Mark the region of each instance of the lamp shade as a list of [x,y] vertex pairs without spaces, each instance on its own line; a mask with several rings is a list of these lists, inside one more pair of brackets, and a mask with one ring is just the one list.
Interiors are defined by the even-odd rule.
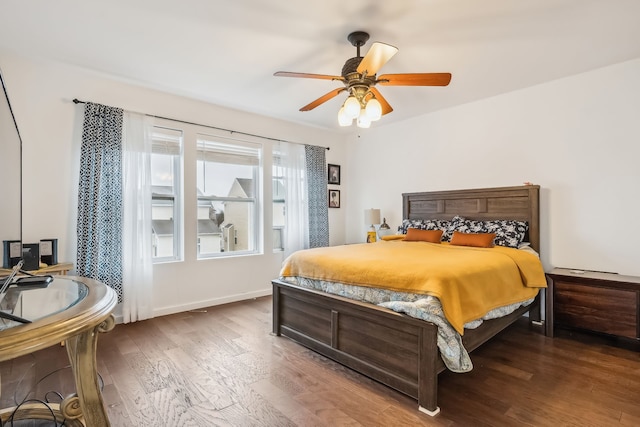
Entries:
[[357,117],[356,122],[357,126],[361,128],[369,128],[371,124],[371,120],[370,119],[367,115],[365,109],[362,109],[359,116]]
[[344,112],[346,116],[352,119],[357,118],[360,112],[361,107],[360,106],[360,102],[353,96],[349,96],[344,104]]
[[366,209],[364,212],[365,224],[368,225],[379,224],[381,223],[380,218],[381,218],[380,209]]
[[340,126],[349,126],[353,123],[353,118],[350,117],[346,114],[344,106],[339,110],[338,117],[338,121]]
[[377,99],[371,98],[367,103],[365,108],[367,116],[371,121],[376,121],[380,119],[382,115],[382,108],[380,103]]

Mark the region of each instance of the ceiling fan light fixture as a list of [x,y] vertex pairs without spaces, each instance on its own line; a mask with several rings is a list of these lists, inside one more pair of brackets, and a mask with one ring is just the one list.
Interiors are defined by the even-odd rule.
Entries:
[[382,116],[382,107],[379,101],[375,98],[371,98],[367,103],[365,108],[366,114],[370,121],[375,121],[379,120]]
[[369,128],[371,124],[371,120],[368,116],[365,109],[361,109],[361,110],[356,122],[358,127],[361,128]]
[[420,73],[386,74],[378,75],[378,71],[399,51],[396,47],[380,42],[374,42],[364,57],[360,53],[360,48],[369,40],[369,34],[363,31],[356,31],[349,34],[347,39],[357,50],[356,56],[348,59],[344,64],[340,75],[335,75],[304,73],[281,71],[274,73],[275,76],[291,77],[339,81],[345,86],[333,90],[301,108],[300,111],[310,111],[335,97],[342,92],[347,92],[348,96],[337,115],[340,126],[350,126],[355,118],[358,126],[368,128],[372,121],[377,121],[384,115],[390,114],[394,110],[383,95],[374,87],[378,84],[386,86],[447,86],[451,80],[451,73]]
[[339,110],[338,117],[338,121],[340,126],[344,127],[351,126],[353,121],[353,118],[347,116],[344,106]]
[[357,118],[360,113],[361,108],[360,103],[355,96],[349,96],[345,102],[343,107],[345,112],[346,116],[352,119]]

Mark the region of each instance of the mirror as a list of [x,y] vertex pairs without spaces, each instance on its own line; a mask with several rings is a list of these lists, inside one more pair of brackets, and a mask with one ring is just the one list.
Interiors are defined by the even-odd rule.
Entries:
[[[21,236],[21,185],[22,181],[21,170],[22,143],[15,118],[12,111],[4,79],[0,69],[0,82],[2,86],[2,93],[0,93],[0,216],[0,239],[3,243],[0,248],[2,256],[2,267],[9,268],[22,257]],[[5,241],[9,242],[5,246]]]

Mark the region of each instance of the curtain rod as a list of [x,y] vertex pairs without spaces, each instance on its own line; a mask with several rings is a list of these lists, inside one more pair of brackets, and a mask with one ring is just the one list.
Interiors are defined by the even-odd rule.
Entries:
[[[151,117],[160,119],[173,121],[181,123],[199,126],[205,127],[228,132],[242,135],[247,136],[255,137],[278,142],[283,142],[296,144],[301,145],[309,145],[301,143],[274,138],[238,131],[207,125],[176,119],[160,116],[143,113],[143,114]],[[75,104],[86,104],[88,101],[81,101],[74,97],[73,102]],[[331,147],[322,147],[329,151]]]

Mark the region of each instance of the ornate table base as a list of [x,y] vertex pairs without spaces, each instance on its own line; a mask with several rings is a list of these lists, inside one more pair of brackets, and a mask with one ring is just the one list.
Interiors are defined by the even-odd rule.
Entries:
[[[86,292],[78,301],[66,309],[28,324],[7,329],[0,331],[0,360],[11,359],[64,341],[75,383],[76,393],[66,397],[58,404],[45,404],[31,399],[17,406],[0,410],[1,425],[10,425],[11,420],[53,420],[54,416],[58,422],[68,427],[82,426],[99,427],[109,427],[110,425],[102,397],[97,370],[96,353],[99,333],[108,332],[115,327],[115,318],[111,313],[116,304],[117,298],[114,291],[103,284],[86,278],[74,278],[73,282],[86,286]],[[56,278],[53,283],[59,280],[72,280]]]

